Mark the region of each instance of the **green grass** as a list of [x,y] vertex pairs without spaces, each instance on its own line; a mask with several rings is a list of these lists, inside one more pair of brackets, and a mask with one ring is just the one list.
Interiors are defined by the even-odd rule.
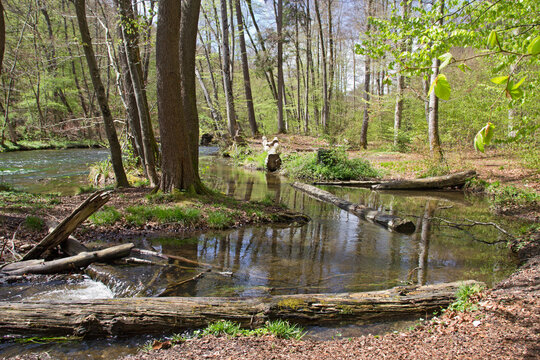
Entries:
[[241,325],[228,320],[223,320],[212,323],[205,328],[194,332],[194,337],[201,337],[210,335],[215,336],[227,336],[231,337],[246,336],[260,336],[270,334],[286,339],[293,339],[300,340],[305,334],[304,329],[295,324],[291,324],[287,321],[282,320],[268,321],[265,323],[264,327],[256,329],[242,329]]
[[52,149],[84,148],[88,147],[101,146],[101,143],[91,140],[87,140],[75,141],[59,139],[54,139],[45,141],[37,140],[21,140],[16,143],[18,144],[11,143],[10,141],[6,141],[3,147],[0,147],[0,152],[4,152],[22,150],[29,150]]
[[233,222],[233,220],[230,214],[225,211],[219,210],[214,210],[216,211],[209,212],[208,215],[207,221],[208,225],[212,228],[219,229],[223,229],[230,226]]
[[456,293],[456,301],[451,304],[448,308],[448,310],[462,312],[473,311],[477,309],[476,305],[470,301],[471,296],[478,293],[484,289],[481,285],[475,284],[473,285],[461,285],[458,289]]
[[332,149],[323,157],[318,157],[317,153],[304,154],[298,155],[291,155],[283,158],[283,173],[288,176],[293,178],[304,179],[331,180],[354,180],[380,177],[380,173],[375,169],[371,165],[368,161],[361,159],[348,159],[346,152],[342,149]]
[[185,225],[190,225],[195,223],[200,220],[201,214],[201,210],[194,208],[172,206],[174,207],[160,206],[148,206],[140,205],[126,208],[125,220],[129,223],[140,226],[149,221],[155,221],[159,223],[166,223],[179,222]]
[[35,216],[27,216],[25,219],[24,223],[24,227],[29,230],[34,231],[39,231],[43,229],[44,223],[43,219],[40,218]]
[[90,216],[89,220],[93,223],[97,225],[112,225],[121,219],[122,215],[117,209],[112,206],[104,206],[101,210],[97,212]]

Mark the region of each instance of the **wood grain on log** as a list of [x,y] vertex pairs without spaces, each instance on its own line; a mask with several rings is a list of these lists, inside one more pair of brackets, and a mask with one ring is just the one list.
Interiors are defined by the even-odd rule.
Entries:
[[109,200],[113,190],[104,191],[102,190],[94,193],[79,206],[39,243],[24,256],[22,260],[38,259],[45,251],[58,245],[68,238],[69,236],[79,225],[100,208]]
[[397,232],[409,234],[413,233],[415,230],[415,226],[412,221],[406,220],[394,215],[386,214],[375,209],[364,206],[365,205],[356,204],[340,198],[328,192],[313,186],[303,183],[295,182],[291,185],[297,189],[302,191],[315,198],[335,205],[342,209],[347,211],[361,218],[380,225],[390,230]]
[[461,186],[465,184],[467,180],[476,176],[476,171],[472,170],[441,176],[425,178],[424,179],[402,180],[391,181],[372,186],[372,189],[378,190],[387,189],[399,190],[402,189],[438,189],[455,186]]
[[232,320],[246,326],[260,325],[271,319],[284,319],[301,323],[324,323],[342,321],[352,321],[369,320],[429,313],[447,306],[454,301],[457,288],[463,284],[476,285],[476,281],[467,281],[423,286],[396,287],[388,290],[359,293],[283,295],[263,298],[219,298],[205,297],[137,298],[36,302],[0,302],[0,335],[23,335],[52,336],[69,335],[98,337],[114,335],[157,334],[201,327],[220,319]]

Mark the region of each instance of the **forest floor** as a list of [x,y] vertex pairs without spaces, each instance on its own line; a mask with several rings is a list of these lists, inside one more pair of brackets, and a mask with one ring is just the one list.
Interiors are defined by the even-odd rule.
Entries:
[[[220,229],[236,228],[253,224],[272,223],[292,225],[305,223],[310,219],[302,214],[288,210],[282,206],[269,200],[257,202],[236,200],[217,193],[203,196],[151,194],[151,188],[135,188],[116,189],[108,202],[102,209],[103,213],[96,213],[97,218],[86,221],[72,234],[83,243],[90,243],[95,240],[104,241],[114,241],[132,236],[149,236],[163,234],[180,233],[186,235],[192,233]],[[44,237],[48,233],[47,222],[59,222],[91,195],[87,194],[73,196],[35,195],[22,192],[0,191],[0,262],[12,260],[13,253],[23,254]]]

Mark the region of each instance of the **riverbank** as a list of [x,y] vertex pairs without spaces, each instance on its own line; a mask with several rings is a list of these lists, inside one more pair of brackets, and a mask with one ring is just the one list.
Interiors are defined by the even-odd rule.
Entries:
[[[92,216],[73,233],[83,244],[98,240],[102,242],[115,241],[132,236],[150,236],[154,234],[181,234],[186,236],[192,233],[243,227],[247,225],[266,224],[270,223],[292,225],[300,225],[309,221],[308,216],[288,210],[282,205],[274,202],[268,198],[258,202],[237,200],[216,192],[201,196],[190,195],[183,193],[172,194],[152,193],[150,188],[135,188],[117,189],[107,204]],[[0,245],[8,243],[14,253],[22,254],[47,234],[48,228],[46,224],[60,221],[87,198],[90,194],[83,194],[75,196],[39,195],[0,189]],[[11,252],[3,251],[4,261],[13,260]]]
[[65,149],[73,149],[96,148],[104,148],[103,144],[97,141],[91,140],[72,141],[68,140],[57,140],[39,141],[35,141],[21,140],[15,144],[8,141],[5,142],[4,146],[0,146],[0,153],[5,152],[21,151],[40,150]]
[[473,296],[473,304],[470,311],[447,310],[442,315],[426,321],[420,321],[414,329],[380,336],[367,336],[327,341],[303,340],[285,340],[273,336],[253,337],[216,337],[212,336],[190,339],[167,350],[140,351],[137,355],[124,357],[124,359],[295,359],[376,359],[380,358],[403,359],[454,359],[458,358],[477,359],[536,359],[540,350],[540,232],[527,234],[526,244],[520,246],[521,253],[528,258],[525,264],[515,273],[494,287]]

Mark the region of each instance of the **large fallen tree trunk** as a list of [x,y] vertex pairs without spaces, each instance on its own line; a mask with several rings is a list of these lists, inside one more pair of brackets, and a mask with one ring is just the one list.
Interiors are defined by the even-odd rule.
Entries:
[[30,260],[22,261],[6,265],[1,270],[2,273],[9,275],[36,274],[49,274],[67,271],[77,270],[85,267],[94,262],[104,262],[129,255],[130,251],[135,246],[131,243],[111,247],[99,251],[87,252],[82,252],[77,255],[51,261],[37,260]]
[[351,187],[357,187],[370,188],[375,185],[381,184],[382,182],[383,181],[367,180],[363,181],[357,180],[353,180],[349,181],[328,181],[314,182],[311,184],[316,185],[338,186]]
[[26,260],[37,259],[47,250],[60,244],[67,239],[76,228],[91,215],[104,205],[110,198],[112,191],[98,191],[94,193],[87,199],[67,217],[39,243],[26,254],[21,260]]
[[286,319],[294,322],[319,324],[331,322],[368,320],[430,313],[448,305],[454,301],[457,288],[463,284],[475,285],[476,281],[467,281],[423,286],[398,287],[387,290],[359,293],[284,295],[262,298],[219,298],[205,297],[137,298],[36,302],[0,302],[0,335],[22,335],[53,336],[68,335],[96,337],[114,335],[154,334],[177,331],[190,328],[198,328],[220,319],[226,319],[241,323],[244,326],[258,326],[271,319]]
[[438,189],[457,186],[463,186],[467,180],[476,176],[476,171],[472,170],[441,176],[425,178],[424,179],[402,180],[391,181],[378,184],[372,186],[372,189],[380,190],[387,189],[399,190],[404,189],[416,189],[420,190],[427,189]]
[[323,201],[331,203],[361,218],[380,225],[390,230],[397,232],[409,234],[413,233],[415,230],[415,226],[412,221],[406,220],[394,215],[386,214],[375,209],[364,206],[365,205],[356,204],[340,198],[328,192],[307,184],[295,182],[291,185],[297,189],[302,191],[313,197]]

